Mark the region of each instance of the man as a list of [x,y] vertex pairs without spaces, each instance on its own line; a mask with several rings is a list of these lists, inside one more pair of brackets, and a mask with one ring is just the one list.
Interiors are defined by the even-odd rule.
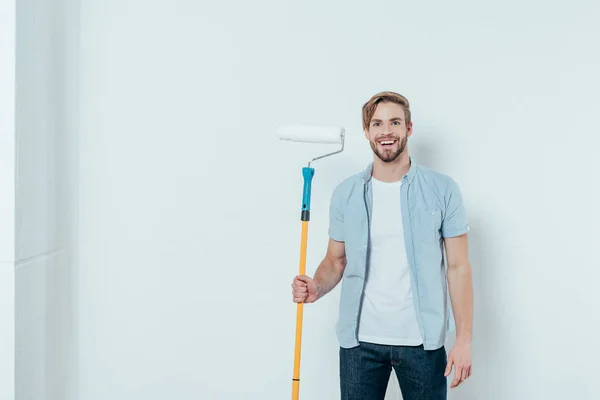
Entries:
[[[392,369],[396,374],[404,400],[447,399],[447,378],[454,367],[453,389],[471,375],[471,341],[473,304],[471,269],[468,257],[468,224],[459,187],[452,178],[416,164],[409,155],[407,142],[412,133],[411,113],[408,99],[394,92],[382,92],[372,97],[363,107],[363,129],[373,152],[373,161],[366,170],[346,179],[336,187],[331,198],[328,251],[312,277],[296,276],[292,284],[294,302],[313,303],[328,293],[342,280],[339,319],[335,328],[340,344],[340,387],[342,400],[383,400]],[[447,356],[445,348],[446,334],[456,326],[456,342]]]

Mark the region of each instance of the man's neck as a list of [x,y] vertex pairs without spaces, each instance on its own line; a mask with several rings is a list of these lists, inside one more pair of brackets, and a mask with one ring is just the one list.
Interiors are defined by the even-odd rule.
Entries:
[[374,155],[374,160],[372,174],[373,178],[383,182],[395,182],[400,181],[410,168],[410,158],[407,151],[404,151],[397,159],[392,162],[384,162]]

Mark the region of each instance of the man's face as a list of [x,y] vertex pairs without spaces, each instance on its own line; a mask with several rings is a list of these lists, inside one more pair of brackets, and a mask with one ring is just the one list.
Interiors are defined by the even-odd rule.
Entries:
[[379,104],[376,109],[367,131],[364,133],[367,138],[374,153],[384,162],[392,162],[405,150],[407,143],[408,136],[412,135],[412,121],[407,128],[403,109],[399,104],[387,102]]

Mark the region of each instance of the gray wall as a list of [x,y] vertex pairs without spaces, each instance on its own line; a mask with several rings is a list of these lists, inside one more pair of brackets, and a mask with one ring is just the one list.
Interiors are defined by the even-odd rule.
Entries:
[[5,0],[0,3],[0,154],[0,356],[0,400],[14,400],[14,380],[15,320],[14,309],[15,305],[14,268],[14,198],[15,150],[14,136],[15,114],[14,110],[15,70],[15,0]]
[[76,160],[78,113],[77,97],[78,69],[78,30],[79,8],[77,0],[25,0],[17,3],[16,100],[16,195],[15,220],[16,316],[16,398],[20,400],[62,400],[72,398],[76,388],[77,332],[75,283],[76,273],[77,169]]

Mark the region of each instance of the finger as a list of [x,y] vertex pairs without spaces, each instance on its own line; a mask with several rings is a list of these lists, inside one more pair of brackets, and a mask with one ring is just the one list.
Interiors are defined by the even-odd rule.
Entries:
[[294,298],[297,298],[304,299],[308,297],[308,293],[304,292],[305,293],[294,291],[292,291],[292,294]]
[[294,297],[306,297],[308,294],[308,290],[305,288],[300,288],[293,286],[292,289],[292,293]]
[[308,293],[306,292],[293,291],[293,296],[295,297],[299,297],[304,298],[308,296]]
[[453,388],[457,387],[460,383],[460,371],[457,367],[455,370],[455,374],[453,382],[452,380],[451,388]]
[[449,358],[447,364],[447,366],[445,372],[445,377],[448,377],[452,370],[453,359],[451,358]]
[[294,302],[298,303],[303,302],[306,298],[308,296],[294,296],[293,299]]
[[306,286],[292,285],[292,289],[295,291],[306,292],[308,291],[308,288]]
[[457,367],[457,372],[456,374],[457,378],[457,382],[456,386],[459,386],[466,378],[466,374],[467,372],[466,367],[462,366],[458,368]]
[[459,365],[455,364],[454,365],[454,378],[451,384],[451,388],[457,387],[460,384],[461,380],[462,373],[462,369]]
[[308,285],[300,281],[294,281],[291,285],[292,288],[307,288],[308,286]]
[[304,275],[297,275],[294,280],[295,282],[307,284],[310,279],[310,278]]
[[457,386],[461,384],[466,378],[466,376],[467,372],[466,367],[462,366],[461,368],[459,381]]

